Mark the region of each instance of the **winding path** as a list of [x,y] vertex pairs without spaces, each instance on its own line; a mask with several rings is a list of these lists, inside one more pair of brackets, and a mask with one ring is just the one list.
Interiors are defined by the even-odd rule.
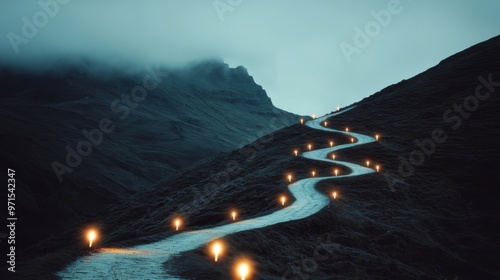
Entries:
[[330,132],[337,132],[346,134],[357,139],[355,143],[340,145],[328,148],[305,152],[300,155],[306,158],[343,165],[351,169],[351,173],[345,175],[307,178],[294,182],[287,187],[296,199],[294,203],[287,207],[268,215],[212,228],[180,233],[154,243],[136,246],[128,249],[102,250],[89,256],[83,257],[77,260],[57,274],[64,279],[144,279],[144,275],[149,279],[180,279],[171,275],[164,268],[164,263],[171,257],[179,253],[195,249],[204,245],[212,240],[234,233],[265,227],[280,223],[306,218],[318,212],[330,203],[330,198],[316,191],[315,184],[322,180],[347,177],[373,173],[373,169],[361,166],[356,164],[328,159],[328,153],[376,141],[373,137],[360,134],[332,129],[320,126],[326,119],[352,109],[352,107],[347,109],[312,120],[305,124],[311,128]]

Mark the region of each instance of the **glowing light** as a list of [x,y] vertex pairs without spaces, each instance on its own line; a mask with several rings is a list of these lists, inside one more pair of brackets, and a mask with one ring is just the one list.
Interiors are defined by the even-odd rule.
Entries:
[[304,124],[304,119],[302,118],[300,118],[300,124]]
[[380,166],[378,165],[376,165],[376,169],[378,173],[380,170]]
[[249,273],[249,271],[250,269],[248,264],[246,263],[240,263],[238,267],[238,273],[241,278],[241,280],[245,280]]
[[308,149],[311,150],[312,150],[312,144],[308,144]]
[[334,153],[332,156],[333,161],[334,160],[336,159],[336,155]]
[[313,171],[311,172],[313,177],[315,177],[316,173],[316,171]]
[[95,230],[91,230],[89,231],[88,232],[87,237],[89,240],[89,248],[92,247],[92,244],[94,240],[95,240],[97,235]]
[[316,119],[316,115],[314,113],[312,116],[312,119]]
[[366,162],[366,166],[369,167],[370,165],[370,161],[368,159]]
[[340,106],[337,106],[337,111],[340,111]]
[[379,139],[380,135],[378,134],[375,135],[376,141],[380,140]]
[[233,220],[234,221],[236,217],[237,213],[236,211],[232,211],[231,215]]
[[222,246],[219,242],[215,242],[213,246],[212,245],[212,250],[214,255],[215,261],[216,263],[218,260],[219,254],[220,254],[222,250]]
[[339,169],[334,169],[335,176],[338,176],[339,171],[337,170]]
[[174,221],[174,226],[175,224],[176,231],[178,231],[181,224],[181,220],[180,218],[176,218]]
[[233,267],[234,279],[247,280],[248,280],[252,278],[253,270],[254,262],[250,259],[246,257],[240,257],[233,263]]
[[354,138],[351,138],[351,143],[354,143]]
[[329,143],[331,148],[332,146],[333,148],[334,143],[335,142],[331,141]]
[[328,122],[326,120],[324,123],[325,128],[328,124]]
[[286,196],[281,196],[281,200],[282,206],[284,206],[286,201]]
[[349,132],[349,128],[347,126],[345,129],[346,132]]
[[290,173],[287,177],[289,182],[293,181],[292,180],[292,176]]
[[333,199],[336,199],[337,195],[337,192],[335,191],[332,193]]

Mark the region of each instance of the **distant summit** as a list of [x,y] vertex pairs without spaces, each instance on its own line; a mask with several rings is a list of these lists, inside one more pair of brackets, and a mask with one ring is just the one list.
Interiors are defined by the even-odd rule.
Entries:
[[253,77],[249,75],[247,70],[244,66],[239,66],[235,68],[230,68],[228,64],[215,60],[204,62],[183,70],[178,77],[186,82],[191,84],[199,91],[209,93],[213,96],[216,96],[232,102],[241,102],[249,104],[260,105],[270,108],[274,107],[270,99],[264,89],[254,81]]

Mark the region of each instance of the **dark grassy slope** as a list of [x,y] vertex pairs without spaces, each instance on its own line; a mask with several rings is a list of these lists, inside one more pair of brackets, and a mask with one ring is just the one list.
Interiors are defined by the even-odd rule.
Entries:
[[[306,169],[309,161],[303,159],[291,160],[292,150],[299,143],[305,144],[317,137],[317,133],[302,126],[296,126],[294,130],[280,130],[243,148],[200,164],[189,170],[184,171],[174,178],[160,181],[156,187],[156,191],[134,196],[111,206],[106,212],[91,219],[74,229],[54,236],[29,248],[30,254],[19,265],[20,275],[44,275],[61,269],[76,257],[87,253],[85,244],[82,244],[81,232],[88,225],[97,225],[103,233],[103,239],[99,242],[100,246],[109,247],[130,245],[158,240],[171,235],[171,220],[178,215],[184,217],[186,225],[190,230],[225,223],[232,207],[237,207],[243,218],[262,215],[279,209],[277,202],[278,195],[287,192],[284,174],[288,170],[305,170],[295,176],[306,176],[309,170]],[[338,143],[346,143],[350,140],[341,135],[335,136],[324,134],[324,139],[336,139]],[[324,164],[323,174],[331,173],[331,166]],[[325,148],[329,142],[323,142]],[[319,172],[321,165],[316,165]]]
[[[232,258],[242,253],[250,254],[258,266],[257,279],[279,279],[294,267],[294,274],[288,273],[288,279],[453,279],[499,279],[499,245],[495,238],[498,233],[498,178],[490,170],[497,168],[498,119],[499,97],[494,94],[454,133],[442,119],[443,112],[475,90],[477,75],[492,73],[494,80],[499,78],[499,38],[495,38],[447,60],[417,77],[389,87],[359,103],[356,109],[330,120],[331,125],[342,129],[347,124],[353,130],[368,134],[381,133],[383,141],[338,153],[338,158],[362,163],[366,158],[381,163],[384,171],[397,176],[398,155],[406,155],[415,148],[413,140],[428,138],[433,129],[440,126],[449,134],[449,139],[440,145],[412,175],[404,178],[405,183],[390,187],[382,173],[323,184],[319,189],[328,194],[334,187],[340,191],[340,198],[315,216],[301,221],[233,235],[227,238],[231,254],[215,267],[206,257],[203,249],[185,253],[168,265],[188,279],[228,279]],[[278,209],[276,198],[287,190],[284,174],[292,171],[298,178],[305,177],[312,167],[319,171],[318,176],[331,173],[332,167],[292,156],[293,148],[305,148],[306,143],[313,142],[317,148],[326,147],[331,138],[339,144],[349,142],[345,137],[312,130],[304,126],[294,125],[228,154],[198,165],[173,179],[159,182],[156,190],[114,205],[105,213],[90,221],[100,226],[105,238],[99,244],[106,247],[127,245],[156,240],[171,235],[170,222],[175,215],[183,215],[190,230],[226,223],[229,208],[237,207],[245,218],[262,215]],[[86,253],[80,234],[85,224],[76,229],[63,233],[32,248],[32,252],[40,257],[22,263],[19,270],[26,274],[46,275],[61,268],[76,257]]]
[[[0,69],[0,137],[2,170],[9,168],[15,169],[17,174],[17,216],[24,218],[17,229],[18,240],[31,241],[19,243],[18,251],[44,238],[73,227],[109,204],[137,192],[151,190],[155,182],[176,173],[199,160],[235,149],[296,120],[296,116],[274,107],[262,87],[256,84],[243,67],[232,69],[221,62],[211,61],[172,71],[161,69],[169,74],[156,89],[147,92],[146,98],[133,109],[122,119],[123,111],[113,112],[111,103],[123,95],[130,95],[133,88],[142,84],[143,78],[148,73],[145,69],[136,74],[110,71],[94,73],[94,68],[86,69],[83,64],[54,72],[29,73],[8,69]],[[53,160],[65,164],[67,144],[76,151],[78,142],[87,139],[82,133],[83,129],[89,131],[99,128],[99,122],[105,118],[112,120],[115,128],[112,133],[104,134],[102,142],[70,172],[63,175],[63,182],[59,182],[51,166]],[[272,118],[280,118],[269,126]]]
[[[449,58],[420,75],[387,88],[358,103],[356,108],[329,121],[333,127],[341,129],[348,125],[353,131],[369,134],[381,133],[383,141],[339,153],[340,158],[362,163],[367,159],[381,163],[385,173],[322,184],[319,188],[328,195],[333,188],[340,189],[341,198],[312,218],[298,222],[279,225],[262,230],[236,234],[227,238],[231,248],[229,258],[215,267],[206,257],[203,250],[184,253],[173,265],[181,275],[189,279],[227,279],[232,257],[242,253],[250,254],[258,264],[259,273],[256,279],[500,279],[500,245],[498,239],[500,232],[500,199],[498,171],[500,110],[499,85],[486,101],[481,101],[478,108],[454,130],[455,121],[446,123],[442,115],[455,104],[462,104],[465,97],[475,94],[479,74],[486,78],[491,73],[494,81],[500,82],[500,38],[496,37]],[[408,158],[411,152],[418,149],[414,141],[429,138],[435,128],[442,128],[449,138],[436,146],[435,152],[425,158],[425,162],[415,167],[413,172],[399,173],[400,156]],[[297,163],[291,163],[287,168],[297,171],[306,171]],[[324,140],[321,133],[309,132],[317,137],[317,142]],[[253,201],[266,198],[253,194]],[[285,132],[297,131],[294,126]]]

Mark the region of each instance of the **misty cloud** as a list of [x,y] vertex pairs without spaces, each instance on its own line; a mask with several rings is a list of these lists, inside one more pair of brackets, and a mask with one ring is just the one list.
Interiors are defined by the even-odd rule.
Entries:
[[[233,67],[244,65],[259,84],[263,86],[276,105],[289,111],[304,114],[314,113],[319,114],[327,113],[338,105],[345,106],[357,101],[391,84],[412,76],[438,63],[441,59],[498,34],[500,1],[460,1],[460,6],[454,1],[418,1],[400,0],[402,11],[392,17],[390,23],[381,30],[360,53],[353,55],[349,63],[339,46],[344,42],[353,44],[357,28],[363,29],[373,19],[373,13],[387,8],[389,2],[395,0],[359,1],[338,0],[295,1],[237,0],[204,1],[160,0],[151,1],[113,0],[104,1],[90,0],[41,0],[37,1],[1,1],[0,8],[2,18],[0,48],[0,63],[38,69],[45,68],[55,62],[59,63],[81,57],[130,68],[159,63],[175,67],[210,58],[221,58]],[[30,23],[38,30],[28,33],[31,39],[23,35],[23,28],[27,30]],[[15,36],[18,52],[11,42]]]

